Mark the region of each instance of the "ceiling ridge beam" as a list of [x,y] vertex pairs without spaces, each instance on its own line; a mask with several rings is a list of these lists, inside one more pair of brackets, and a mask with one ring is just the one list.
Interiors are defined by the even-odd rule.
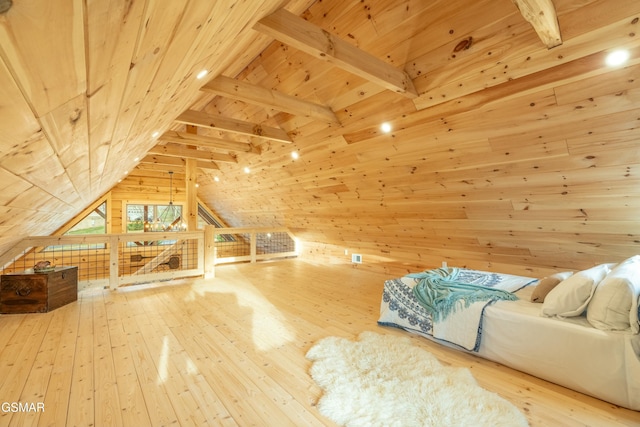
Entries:
[[227,154],[216,153],[208,151],[185,147],[173,144],[169,144],[165,145],[157,145],[148,151],[149,154],[154,154],[172,157],[178,157],[183,159],[187,158],[206,161],[217,161],[222,162],[237,163],[237,158],[231,155]]
[[179,123],[212,129],[271,140],[284,143],[293,143],[291,137],[282,129],[239,120],[211,114],[202,111],[192,110],[186,110],[174,120]]
[[159,139],[161,141],[185,145],[195,145],[207,148],[212,148],[251,153],[260,153],[259,149],[250,143],[246,142],[226,140],[204,135],[193,134],[189,133],[174,131],[166,131]]
[[290,46],[307,53],[385,88],[413,99],[419,95],[409,75],[403,70],[399,69],[371,54],[349,43],[296,15],[284,9],[280,9],[256,23],[253,28]]
[[203,86],[201,90],[267,108],[285,112],[298,116],[303,116],[331,123],[340,123],[334,112],[328,107],[303,100],[299,98],[228,77],[220,75]]
[[526,21],[530,23],[542,41],[548,49],[561,45],[563,43],[560,32],[556,11],[554,6],[551,0],[512,0]]
[[[185,167],[186,163],[183,158],[161,155],[153,154],[149,154],[140,161],[141,164],[148,164],[160,166]],[[205,169],[219,170],[219,167],[213,161],[208,161],[198,160],[196,165],[200,168]]]

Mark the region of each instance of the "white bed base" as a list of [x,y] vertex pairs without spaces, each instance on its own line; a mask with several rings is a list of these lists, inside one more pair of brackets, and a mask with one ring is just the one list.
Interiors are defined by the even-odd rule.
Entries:
[[[478,352],[468,352],[565,387],[632,410],[640,411],[640,335],[634,334],[603,331],[593,328],[584,316],[566,319],[547,318],[540,315],[541,304],[531,303],[529,299],[534,286],[529,286],[515,293],[520,297],[520,301],[498,301],[485,309],[481,342]],[[379,323],[385,325],[393,324],[412,333],[416,333],[438,342],[442,342],[417,330],[409,324],[398,324],[398,317],[393,315],[393,322],[388,322],[389,316],[382,309]],[[449,343],[442,343],[454,348],[461,349]]]

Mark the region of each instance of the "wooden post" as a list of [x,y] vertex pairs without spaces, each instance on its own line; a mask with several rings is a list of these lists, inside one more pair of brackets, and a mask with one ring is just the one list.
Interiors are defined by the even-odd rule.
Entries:
[[215,277],[215,272],[216,250],[215,245],[216,231],[216,227],[212,225],[205,225],[204,236],[204,276],[206,279]]
[[110,264],[109,285],[110,289],[115,290],[118,286],[119,282],[118,278],[119,272],[118,259],[119,247],[119,240],[117,236],[112,235],[109,239],[109,247],[110,251],[109,260]]
[[[186,197],[185,210],[183,218],[186,222],[188,232],[189,231],[195,231],[197,228],[198,204],[197,199],[197,159],[187,158],[186,160],[185,177]],[[197,134],[197,126],[187,125],[187,133]]]
[[257,259],[256,257],[257,253],[257,233],[253,230],[250,234],[250,251],[251,263],[255,263]]

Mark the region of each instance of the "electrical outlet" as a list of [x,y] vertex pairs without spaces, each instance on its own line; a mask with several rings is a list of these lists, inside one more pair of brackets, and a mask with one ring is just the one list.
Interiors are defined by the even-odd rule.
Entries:
[[362,255],[360,254],[352,254],[352,263],[362,264]]

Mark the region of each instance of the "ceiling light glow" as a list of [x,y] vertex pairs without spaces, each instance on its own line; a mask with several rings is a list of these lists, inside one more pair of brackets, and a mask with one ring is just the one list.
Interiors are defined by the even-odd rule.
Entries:
[[152,133],[152,138],[157,138],[159,136],[159,132],[157,131],[156,131]]
[[385,122],[381,124],[380,129],[385,133],[389,133],[392,129],[391,123]]
[[629,59],[630,55],[629,51],[625,50],[617,50],[608,54],[605,61],[607,65],[612,67],[619,66],[625,63]]
[[215,182],[219,182],[220,180],[218,176],[215,176],[214,179]]
[[206,70],[202,70],[196,75],[197,79],[201,79],[205,77],[208,73],[208,71]]
[[248,174],[250,173],[250,169],[249,167],[245,167],[244,170],[245,173]]
[[291,151],[291,157],[295,160],[299,158],[299,155],[297,151],[293,151],[292,153]]

